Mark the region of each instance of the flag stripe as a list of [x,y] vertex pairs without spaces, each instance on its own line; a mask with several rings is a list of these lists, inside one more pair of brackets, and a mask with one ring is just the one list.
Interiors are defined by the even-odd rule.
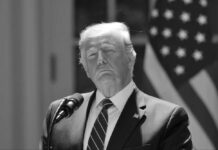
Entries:
[[197,74],[195,77],[190,80],[190,83],[193,88],[194,92],[195,90],[196,95],[198,95],[202,101],[202,102],[205,106],[210,114],[210,115],[213,119],[217,127],[218,127],[218,108],[217,110],[218,102],[218,97],[216,89],[210,77],[206,71],[204,70],[203,70]]
[[191,109],[192,113],[196,116],[197,120],[198,120],[212,142],[215,147],[215,149],[218,149],[218,131],[216,125],[216,124],[205,106],[202,102],[200,97],[197,95],[193,89],[190,84],[186,83],[188,84],[183,85],[179,90],[180,95],[187,104]]
[[177,104],[184,107],[186,110],[189,116],[190,122],[190,130],[192,134],[192,138],[194,145],[197,149],[206,149],[215,150],[211,142],[208,138],[205,132],[196,119],[193,115],[189,108],[180,96],[174,87],[167,75],[165,71],[162,67],[153,51],[151,45],[147,42],[146,49],[146,57],[144,60],[144,70],[151,82],[157,92],[162,98]]
[[215,63],[207,68],[207,71],[211,78],[211,81],[212,79],[215,86],[217,90],[218,88],[218,61],[215,62]]
[[[145,73],[143,73],[144,77],[143,75],[144,80],[143,78],[144,85],[143,83],[139,84],[137,84],[140,90],[141,89],[143,91],[144,91],[148,94],[156,97],[160,97],[152,85],[149,79]],[[140,85],[143,85],[141,88]]]
[[135,75],[137,76],[133,76],[133,79],[137,85],[139,89],[140,89],[148,94],[158,97],[159,97],[157,93],[153,87],[149,79],[145,73],[144,73],[142,68],[137,66],[143,66],[144,61],[145,57],[145,54],[144,47],[137,47],[136,49],[137,57],[134,70],[134,75]]

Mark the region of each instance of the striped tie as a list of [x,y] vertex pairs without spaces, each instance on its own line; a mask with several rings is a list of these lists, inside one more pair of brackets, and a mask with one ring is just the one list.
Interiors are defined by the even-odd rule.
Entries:
[[95,122],[89,138],[87,149],[88,150],[103,150],[104,146],[104,142],[107,129],[108,123],[108,116],[107,109],[114,104],[108,99],[104,99],[103,102],[103,107],[97,118]]

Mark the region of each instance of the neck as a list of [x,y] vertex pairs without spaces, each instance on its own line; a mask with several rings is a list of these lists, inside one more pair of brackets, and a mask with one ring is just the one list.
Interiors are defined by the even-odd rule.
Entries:
[[114,96],[114,95],[120,91],[126,86],[130,83],[131,79],[127,80],[126,82],[122,83],[116,83],[108,81],[103,82],[105,81],[103,81],[98,84],[97,87],[104,96],[109,98],[110,97]]

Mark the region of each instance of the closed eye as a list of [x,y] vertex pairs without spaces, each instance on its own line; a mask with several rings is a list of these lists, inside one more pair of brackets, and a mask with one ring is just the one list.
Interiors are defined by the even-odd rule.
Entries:
[[87,50],[87,58],[90,59],[94,58],[95,57],[97,53],[97,49],[95,48],[89,48],[91,49]]
[[115,48],[112,46],[106,46],[101,48],[104,52],[109,53],[116,52]]

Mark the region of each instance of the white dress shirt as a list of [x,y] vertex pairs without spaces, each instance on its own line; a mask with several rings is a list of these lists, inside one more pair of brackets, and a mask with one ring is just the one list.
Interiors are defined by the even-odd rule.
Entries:
[[[113,105],[108,110],[108,125],[105,139],[104,146],[104,150],[106,150],[109,140],[117,122],[120,115],[129,97],[133,91],[136,86],[134,82],[132,80],[129,84],[116,94],[112,97],[109,99],[112,101]],[[91,107],[91,108],[87,122],[83,144],[83,150],[86,150],[87,148],[89,138],[96,119],[97,119],[98,115],[100,112],[102,108],[102,100],[106,98],[102,94],[98,89],[96,93],[96,98]]]

